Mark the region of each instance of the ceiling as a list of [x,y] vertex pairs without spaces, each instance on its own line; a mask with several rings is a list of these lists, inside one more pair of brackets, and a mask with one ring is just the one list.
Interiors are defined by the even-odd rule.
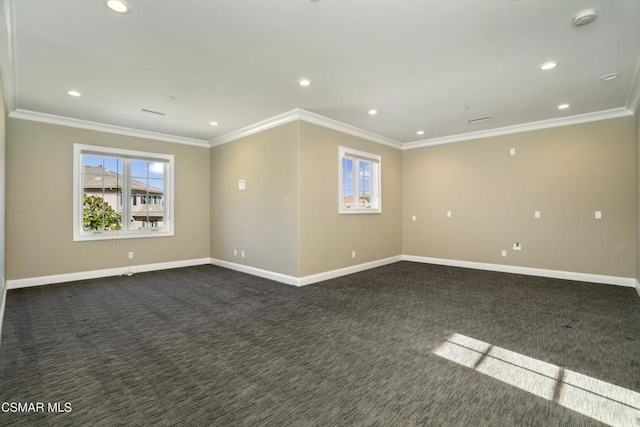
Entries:
[[[2,73],[10,115],[38,113],[40,117],[60,117],[164,134],[206,143],[296,108],[300,108],[402,144],[428,141],[475,132],[604,112],[629,113],[637,107],[640,48],[640,0],[401,0],[127,0],[131,13],[115,14],[100,0],[3,0]],[[596,9],[599,17],[587,26],[573,27],[572,18],[585,9]],[[558,61],[557,68],[543,72],[539,67],[546,61]],[[612,73],[621,74],[616,80],[602,81],[599,77]],[[471,124],[467,120],[487,116],[493,119]],[[298,86],[299,79],[311,79],[310,87]],[[81,92],[81,97],[68,96],[69,89]],[[563,111],[556,107],[563,102],[571,105]],[[161,115],[141,111],[145,109],[165,113]]]

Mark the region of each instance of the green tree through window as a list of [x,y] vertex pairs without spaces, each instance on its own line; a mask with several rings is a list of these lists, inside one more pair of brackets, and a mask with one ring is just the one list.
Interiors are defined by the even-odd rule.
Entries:
[[122,230],[122,215],[114,210],[102,197],[94,195],[83,195],[83,224],[84,230],[89,231],[118,230]]

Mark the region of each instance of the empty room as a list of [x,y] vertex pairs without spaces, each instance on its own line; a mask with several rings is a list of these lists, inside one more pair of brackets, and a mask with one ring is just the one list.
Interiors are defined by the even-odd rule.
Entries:
[[0,425],[377,426],[550,426],[640,426],[640,3],[636,0],[462,0],[451,2],[428,0],[210,0],[0,0]]

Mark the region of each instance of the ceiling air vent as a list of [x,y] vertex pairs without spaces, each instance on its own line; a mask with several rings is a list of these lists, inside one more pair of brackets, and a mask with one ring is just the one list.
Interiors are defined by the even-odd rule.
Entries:
[[490,116],[483,116],[485,117],[480,117],[467,120],[468,123],[471,124],[487,121],[491,120],[493,118]]
[[152,110],[142,108],[141,111],[144,112],[152,114],[160,115],[162,116],[167,115],[164,113]]

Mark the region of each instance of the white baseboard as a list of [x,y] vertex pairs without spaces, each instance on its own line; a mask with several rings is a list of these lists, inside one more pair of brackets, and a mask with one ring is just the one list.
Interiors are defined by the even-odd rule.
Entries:
[[299,286],[303,286],[322,281],[331,279],[397,262],[401,260],[401,255],[383,259],[356,265],[303,277],[297,277],[269,271],[253,267],[213,258],[211,260],[211,264],[269,279],[290,285]]
[[209,264],[210,258],[201,258],[195,259],[131,266],[80,272],[20,279],[7,280],[6,285],[6,289],[14,289],[28,287],[45,285],[97,278],[117,276],[145,272]]
[[298,278],[292,276],[274,272],[249,266],[231,262],[213,258],[210,258],[210,264],[216,265],[222,267],[241,272],[260,277],[276,281],[290,285],[298,286]]
[[632,287],[636,286],[637,280],[633,278],[629,278],[573,272],[535,268],[465,261],[427,257],[408,255],[403,255],[402,260],[409,261],[449,266],[510,273],[570,280],[595,283],[606,284],[628,287]]
[[401,261],[408,261],[493,271],[579,281],[606,284],[629,287],[634,287],[640,296],[640,282],[634,278],[629,278],[533,268],[427,257],[408,255],[396,256],[338,269],[301,277],[292,276],[213,258],[203,258],[115,268],[11,280],[7,280],[4,287],[5,298],[0,308],[0,325],[1,327],[4,311],[4,303],[6,299],[6,290],[106,277],[116,276],[168,269],[210,264],[216,265],[238,271],[295,286],[303,286],[355,273]]
[[402,255],[396,256],[360,264],[339,269],[302,277],[298,279],[299,281],[298,286],[303,286],[351,274],[382,266],[400,261],[402,260]]

